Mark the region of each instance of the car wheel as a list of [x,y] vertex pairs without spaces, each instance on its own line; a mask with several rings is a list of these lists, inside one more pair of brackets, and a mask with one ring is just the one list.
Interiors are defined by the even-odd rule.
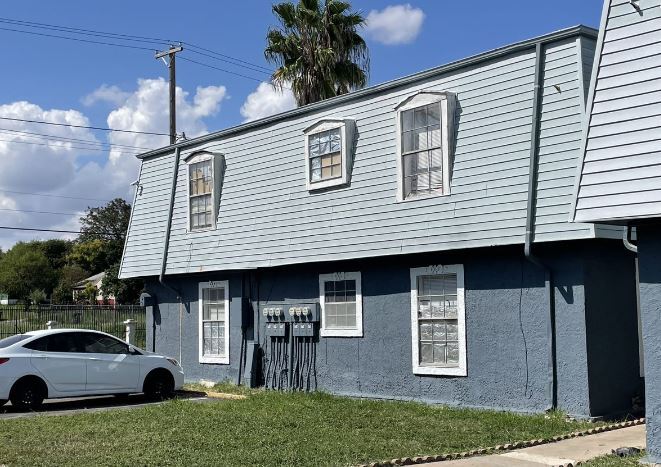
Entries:
[[12,389],[10,395],[10,400],[13,406],[20,410],[37,410],[41,405],[45,397],[44,389],[43,386],[36,381],[28,380],[17,382]]
[[151,372],[147,377],[144,384],[144,393],[149,400],[164,400],[173,397],[174,393],[174,380],[171,374],[167,370]]

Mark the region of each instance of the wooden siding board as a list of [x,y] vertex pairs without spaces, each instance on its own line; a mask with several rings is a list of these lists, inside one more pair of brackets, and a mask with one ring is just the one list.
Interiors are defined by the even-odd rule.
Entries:
[[[417,83],[322,110],[317,113],[288,119],[182,151],[182,156],[213,145],[227,160],[217,229],[205,232],[187,233],[187,196],[185,163],[181,162],[177,183],[166,272],[170,274],[204,270],[260,267],[311,261],[332,260],[523,242],[525,225],[535,52],[531,50]],[[584,238],[591,230],[585,225],[576,226],[566,223],[579,139],[581,110],[575,37],[547,47],[540,133],[540,175],[536,219],[545,238]],[[450,90],[458,94],[456,145],[450,195],[396,203],[395,106],[407,97],[423,89]],[[305,188],[303,129],[323,117],[354,118],[358,131],[350,186],[311,194]],[[133,253],[126,259],[127,276],[159,273],[161,254],[158,237],[164,235],[173,155],[145,160],[143,201],[137,200],[127,248]]]

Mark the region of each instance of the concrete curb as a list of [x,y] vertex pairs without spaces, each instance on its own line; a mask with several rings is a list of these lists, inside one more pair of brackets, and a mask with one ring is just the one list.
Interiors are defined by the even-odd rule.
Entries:
[[247,399],[247,395],[242,395],[226,393],[212,392],[208,392],[206,393],[207,397],[216,399],[235,400],[243,400]]
[[539,439],[500,445],[461,452],[450,453],[433,456],[427,456],[407,457],[396,459],[359,465],[358,467],[388,467],[406,465],[412,465],[453,460],[490,454],[546,444],[573,438],[581,437],[604,432],[640,425],[645,423],[645,418],[633,420],[596,427],[587,430],[579,431],[544,439]]

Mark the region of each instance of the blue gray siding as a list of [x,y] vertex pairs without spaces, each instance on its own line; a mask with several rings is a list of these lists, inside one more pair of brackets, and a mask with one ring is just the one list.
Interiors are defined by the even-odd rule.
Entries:
[[640,217],[657,217],[661,215],[661,155],[659,148],[661,137],[661,51],[661,10],[656,0],[639,0],[640,13],[627,0],[612,0],[605,3],[595,66],[597,70],[591,84],[590,101],[588,106],[591,110],[580,183],[578,187],[575,214],[575,221],[609,222],[614,221],[623,222]]
[[[355,98],[332,100],[313,111],[281,117],[186,149],[181,156],[203,149],[224,153],[227,163],[217,226],[212,232],[187,233],[187,194],[185,165],[181,163],[176,193],[166,274],[177,274],[217,270],[235,270],[291,264],[523,243],[525,229],[534,70],[534,47],[488,61],[431,75],[379,92],[357,94]],[[536,242],[595,237],[594,229],[589,225],[568,223],[580,147],[584,96],[582,75],[586,72],[579,58],[591,50],[590,41],[578,41],[580,34],[548,44],[544,64],[544,86],[540,133],[539,176],[536,201]],[[450,91],[457,93],[456,142],[450,196],[396,203],[395,105],[420,90]],[[124,278],[159,274],[174,157],[172,153],[144,159],[143,194],[137,197],[120,276]],[[350,186],[311,194],[306,190],[303,129],[323,118],[355,118],[358,133]]]

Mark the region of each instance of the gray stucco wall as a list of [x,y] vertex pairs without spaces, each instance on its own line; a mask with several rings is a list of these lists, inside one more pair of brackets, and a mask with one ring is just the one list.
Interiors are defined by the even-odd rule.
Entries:
[[590,383],[590,404],[592,412],[597,414],[629,410],[632,404],[632,398],[642,390],[642,380],[640,376],[639,355],[638,322],[635,300],[635,259],[633,253],[625,249],[621,242],[604,242],[604,254],[591,257],[586,261],[586,308],[588,367]]
[[645,390],[647,437],[647,453],[649,462],[661,463],[661,325],[661,224],[638,226],[637,231],[638,237],[639,270],[640,278],[640,298],[643,342],[645,365]]
[[[361,271],[362,280],[364,337],[360,338],[320,338],[317,351],[317,380],[320,389],[351,396],[410,399],[461,406],[483,407],[540,413],[551,406],[550,326],[543,271],[525,260],[521,247],[503,247],[390,258],[284,267],[258,271],[259,297],[262,305],[289,300],[318,301],[319,292],[318,273]],[[435,264],[464,264],[468,377],[416,376],[411,371],[410,268]],[[558,380],[558,406],[571,414],[584,417],[598,415],[610,409],[608,392],[603,403],[591,409],[587,346],[585,268],[588,263],[604,254],[605,246],[597,242],[568,242],[541,246],[537,252],[553,268],[556,284],[555,298]],[[190,275],[169,283],[181,291],[184,300],[182,362],[189,380],[236,380],[241,338],[241,273],[224,275]],[[231,311],[231,347],[230,366],[197,364],[197,293],[198,281],[230,279]],[[174,294],[151,282],[149,287],[159,301],[160,321],[156,326],[156,351],[178,356],[179,316]],[[620,332],[612,328],[595,328],[607,341],[609,333]],[[603,313],[620,312],[606,303]]]

